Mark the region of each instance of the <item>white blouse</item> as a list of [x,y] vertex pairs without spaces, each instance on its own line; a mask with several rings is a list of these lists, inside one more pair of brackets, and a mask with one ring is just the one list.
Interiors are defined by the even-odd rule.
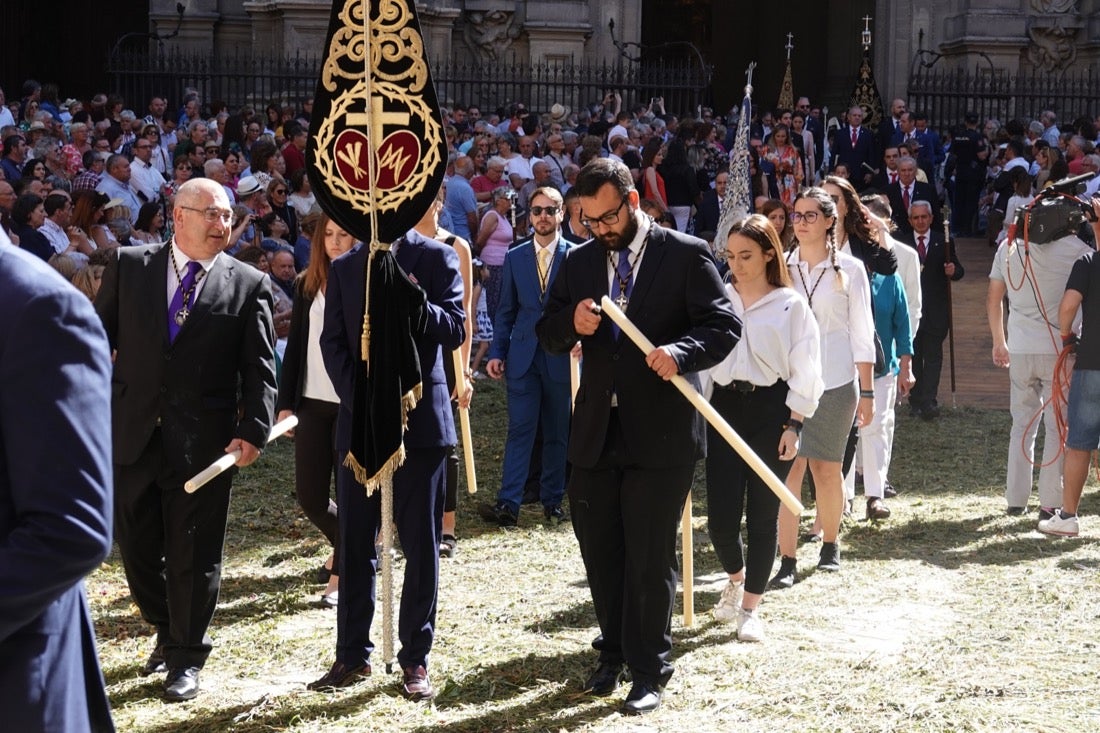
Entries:
[[818,324],[821,337],[821,352],[825,390],[833,389],[851,382],[856,375],[855,363],[862,362],[873,364],[875,360],[874,327],[870,301],[870,288],[863,262],[840,251],[837,255],[837,265],[846,276],[847,287],[839,288],[837,282],[840,275],[835,271],[830,257],[826,257],[812,269],[800,259],[800,249],[796,249],[788,257],[787,261],[794,289],[807,298]]
[[302,396],[312,399],[332,403],[339,403],[339,398],[325,368],[319,341],[324,321],[325,295],[320,289],[313,300],[308,313],[308,330],[306,343],[307,353],[305,376],[303,383]]
[[735,381],[744,381],[761,386],[769,386],[782,378],[788,385],[786,404],[792,411],[808,417],[813,415],[824,389],[821,360],[819,328],[806,300],[791,288],[777,288],[764,296],[747,308],[734,287],[727,283],[726,288],[735,313],[742,322],[741,338],[726,359],[709,371],[714,383],[725,385]]

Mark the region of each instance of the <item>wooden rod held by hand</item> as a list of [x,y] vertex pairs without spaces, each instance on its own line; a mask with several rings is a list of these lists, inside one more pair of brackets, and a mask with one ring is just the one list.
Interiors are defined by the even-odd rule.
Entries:
[[570,392],[571,396],[570,403],[570,409],[572,410],[575,403],[580,384],[580,358],[571,352],[570,357]]
[[[459,406],[459,416],[468,493],[474,495],[477,491],[477,485],[469,408]],[[461,353],[461,349],[457,349],[452,352],[453,356],[456,381],[462,380],[461,388],[459,394],[465,393],[465,370]]]
[[[187,493],[193,493],[207,483],[236,464],[242,454],[239,449],[221,456],[209,466],[194,476],[184,484],[184,488]],[[270,442],[291,430],[298,424],[298,418],[292,415],[272,426],[267,442]]]
[[682,513],[681,525],[682,545],[682,565],[681,572],[683,592],[683,626],[690,628],[694,623],[693,582],[694,571],[693,564],[693,537],[692,514],[692,496],[689,490]]
[[[682,375],[676,374],[670,381],[693,405],[714,428],[778,497],[787,509],[798,517],[803,510],[803,506],[799,500],[743,440],[702,395],[682,376]],[[632,341],[647,355],[656,348],[645,336],[607,296],[603,296],[601,304],[602,311],[607,314]]]

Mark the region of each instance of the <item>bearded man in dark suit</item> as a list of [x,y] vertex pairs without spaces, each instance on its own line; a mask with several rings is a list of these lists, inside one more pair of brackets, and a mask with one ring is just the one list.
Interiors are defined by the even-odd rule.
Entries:
[[[694,373],[720,362],[732,349],[740,336],[740,323],[733,313],[707,245],[702,240],[657,226],[639,210],[639,197],[628,169],[619,162],[597,159],[584,166],[576,182],[584,219],[595,238],[569,251],[554,283],[535,333],[548,353],[565,354],[580,340],[584,357],[581,382],[575,401],[568,452],[573,468],[568,488],[573,521],[602,634],[599,665],[584,687],[594,695],[612,694],[629,668],[634,684],[621,710],[630,715],[656,710],[671,673],[671,615],[677,580],[675,548],[677,526],[697,462],[706,452],[703,419],[669,381],[677,373],[699,385]],[[603,295],[609,295],[657,347],[645,355],[615,325],[592,310]]]

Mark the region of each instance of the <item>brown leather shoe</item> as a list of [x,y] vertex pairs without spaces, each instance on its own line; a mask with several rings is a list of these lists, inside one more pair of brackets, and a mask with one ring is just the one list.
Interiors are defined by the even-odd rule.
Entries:
[[351,686],[361,681],[371,674],[371,666],[367,664],[351,666],[337,660],[323,677],[307,684],[307,689],[315,691],[328,691]]
[[425,666],[408,667],[403,670],[404,677],[401,689],[402,695],[408,699],[415,701],[430,699],[435,696],[435,691],[432,687]]
[[889,518],[892,513],[881,498],[873,497],[867,499],[866,512],[866,516],[868,520],[883,520]]

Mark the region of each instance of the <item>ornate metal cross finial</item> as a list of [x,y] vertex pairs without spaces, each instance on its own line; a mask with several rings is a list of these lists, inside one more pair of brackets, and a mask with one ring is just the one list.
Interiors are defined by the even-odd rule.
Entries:
[[787,52],[787,61],[790,61],[791,53],[794,47],[793,44],[793,34],[788,31],[787,38],[787,44],[785,48]]
[[871,47],[871,32],[869,28],[869,24],[872,19],[870,16],[866,15],[862,18],[866,26],[861,34],[861,41],[865,52]]
[[745,72],[746,78],[746,82],[745,95],[751,95],[752,91],[752,76],[757,64],[755,61],[750,63]]

